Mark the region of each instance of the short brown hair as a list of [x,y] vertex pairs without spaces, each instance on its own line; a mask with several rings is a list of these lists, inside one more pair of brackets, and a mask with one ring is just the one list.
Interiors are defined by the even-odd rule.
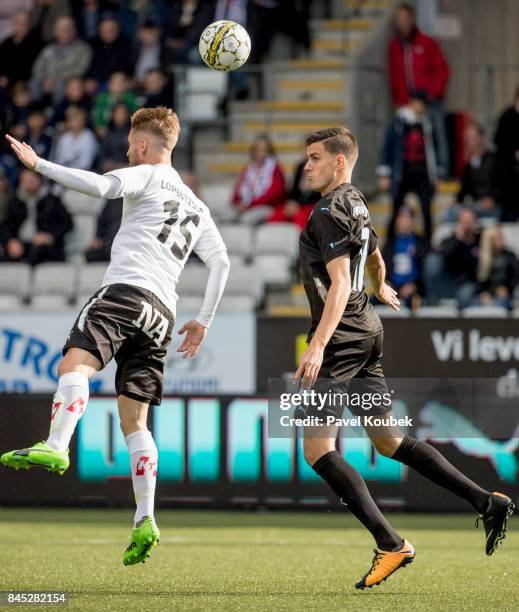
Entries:
[[343,126],[322,129],[312,133],[306,139],[305,144],[308,146],[317,142],[322,142],[325,150],[334,155],[343,154],[350,165],[352,165],[356,162],[358,155],[358,150],[357,141],[349,129]]
[[180,131],[180,123],[177,115],[172,109],[161,106],[154,108],[142,108],[135,112],[131,117],[131,129],[146,131],[151,133],[162,139],[167,149],[173,149],[178,139]]

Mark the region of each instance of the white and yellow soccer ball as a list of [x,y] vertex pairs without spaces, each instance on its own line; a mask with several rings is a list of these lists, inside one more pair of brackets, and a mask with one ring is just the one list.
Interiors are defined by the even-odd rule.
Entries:
[[232,71],[241,67],[247,60],[250,54],[251,48],[251,43],[250,38],[245,28],[235,22],[228,20],[221,20],[213,23],[206,27],[200,38],[199,45],[199,51],[202,58],[206,65],[213,69],[221,71]]

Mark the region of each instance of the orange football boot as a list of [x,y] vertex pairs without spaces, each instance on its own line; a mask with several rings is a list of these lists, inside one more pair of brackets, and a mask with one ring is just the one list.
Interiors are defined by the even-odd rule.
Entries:
[[415,552],[413,546],[405,539],[402,548],[398,551],[394,552],[382,551],[374,549],[375,555],[370,570],[354,585],[358,589],[370,588],[379,584],[400,568],[412,563],[415,557]]

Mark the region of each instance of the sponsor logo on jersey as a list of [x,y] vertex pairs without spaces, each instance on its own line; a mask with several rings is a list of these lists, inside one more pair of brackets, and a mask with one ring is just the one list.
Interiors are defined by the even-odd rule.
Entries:
[[365,204],[361,203],[362,204],[357,204],[352,207],[352,216],[357,219],[361,218],[365,219],[369,217],[369,213],[367,208]]

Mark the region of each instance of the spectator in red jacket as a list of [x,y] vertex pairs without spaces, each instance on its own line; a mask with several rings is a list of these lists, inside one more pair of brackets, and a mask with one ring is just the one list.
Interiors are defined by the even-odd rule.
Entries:
[[285,201],[285,181],[282,170],[276,158],[274,147],[268,136],[264,135],[258,135],[252,144],[250,154],[251,160],[242,170],[236,184],[233,195],[232,203],[237,209],[239,221],[251,224],[261,223],[271,216],[272,212]]
[[438,167],[440,176],[448,174],[449,157],[443,103],[449,76],[449,69],[440,47],[436,41],[423,33],[417,28],[415,9],[407,3],[401,3],[396,10],[394,24],[395,33],[390,41],[388,53],[390,86],[393,103],[397,108],[408,104],[411,92],[418,90],[424,91],[428,94],[429,111],[434,126],[438,147]]

